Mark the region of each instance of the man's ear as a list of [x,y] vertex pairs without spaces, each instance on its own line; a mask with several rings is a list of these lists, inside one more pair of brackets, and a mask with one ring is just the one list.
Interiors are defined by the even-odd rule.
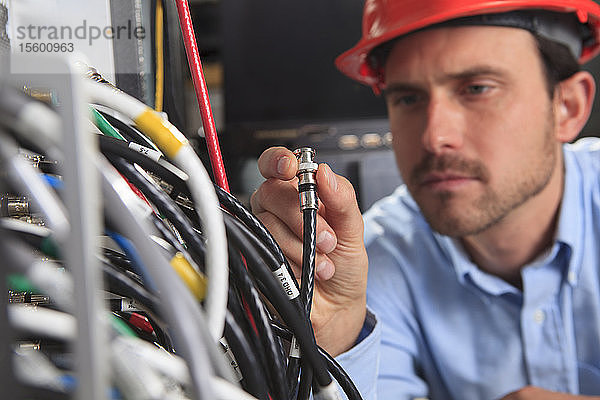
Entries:
[[580,71],[561,82],[556,87],[553,100],[554,106],[554,110],[556,134],[557,139],[562,142],[569,142],[575,139],[585,125],[590,115],[593,103],[595,92],[595,83],[594,79],[590,73],[586,71]]

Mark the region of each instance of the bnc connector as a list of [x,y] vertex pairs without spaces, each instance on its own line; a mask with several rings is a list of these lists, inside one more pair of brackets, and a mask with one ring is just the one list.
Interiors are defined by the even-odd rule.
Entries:
[[298,164],[298,169],[297,176],[299,180],[298,185],[300,204],[301,210],[312,209],[318,210],[318,199],[316,189],[316,173],[319,165],[313,161],[315,154],[315,150],[307,146],[294,150],[294,151]]

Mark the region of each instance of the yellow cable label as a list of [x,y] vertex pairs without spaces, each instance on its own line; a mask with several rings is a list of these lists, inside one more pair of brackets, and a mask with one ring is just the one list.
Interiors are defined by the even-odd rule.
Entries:
[[175,157],[175,156],[182,147],[188,143],[186,138],[168,121],[161,118],[160,114],[149,108],[134,119],[136,126],[145,134],[171,159]]
[[202,301],[206,294],[207,282],[207,278],[203,275],[197,272],[179,251],[170,261],[170,264],[198,300]]

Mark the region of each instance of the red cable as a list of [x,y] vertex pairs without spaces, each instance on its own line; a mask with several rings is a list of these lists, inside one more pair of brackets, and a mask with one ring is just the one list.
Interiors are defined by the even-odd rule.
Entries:
[[208,151],[214,176],[217,184],[224,190],[229,192],[229,188],[220,149],[212,111],[209,100],[208,92],[203,72],[190,13],[188,0],[175,0],[177,8],[189,66],[199,106],[207,144]]

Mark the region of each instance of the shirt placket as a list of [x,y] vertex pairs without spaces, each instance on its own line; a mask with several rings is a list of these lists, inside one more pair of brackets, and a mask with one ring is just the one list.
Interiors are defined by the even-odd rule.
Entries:
[[522,275],[524,291],[523,296],[523,305],[521,313],[521,330],[525,363],[530,384],[558,392],[567,392],[571,386],[569,380],[572,375],[565,356],[568,352],[564,325],[560,310],[560,291],[562,283],[562,270],[558,264],[559,257],[555,255],[548,260],[530,266],[524,269]]

